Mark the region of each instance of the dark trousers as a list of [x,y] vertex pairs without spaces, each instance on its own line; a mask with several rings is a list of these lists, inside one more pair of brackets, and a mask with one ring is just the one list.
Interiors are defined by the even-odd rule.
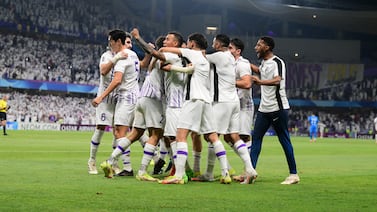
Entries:
[[272,125],[278,137],[280,143],[284,151],[289,168],[290,174],[297,174],[296,164],[294,154],[293,147],[291,143],[290,136],[288,129],[288,110],[279,110],[279,111],[268,113],[263,113],[258,111],[256,115],[256,120],[254,125],[254,129],[252,137],[252,144],[250,154],[252,165],[256,168],[257,163],[259,155],[261,151],[263,137],[271,125]]

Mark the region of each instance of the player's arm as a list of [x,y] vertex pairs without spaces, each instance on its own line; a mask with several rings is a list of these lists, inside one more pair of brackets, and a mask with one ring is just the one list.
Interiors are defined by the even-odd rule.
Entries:
[[166,64],[161,66],[161,69],[168,72],[171,71],[183,73],[192,74],[194,70],[194,66],[191,64],[187,65],[189,66],[183,67],[179,66],[170,64]]
[[163,53],[156,50],[146,43],[141,37],[139,33],[138,29],[134,28],[131,32],[131,34],[136,41],[137,44],[147,53],[152,55],[152,56],[157,58],[161,60],[161,61],[165,61],[165,55]]
[[[180,48],[174,47],[163,47],[158,50],[161,52],[168,52],[176,54],[181,57],[182,56],[182,52],[181,52]],[[166,61],[169,62],[171,61]]]
[[255,65],[250,63],[250,67],[253,72],[259,74],[260,73],[259,68],[259,67]]
[[108,63],[104,63],[100,65],[100,72],[102,76],[103,76],[110,72],[110,71],[114,65],[110,60]]
[[100,72],[103,76],[109,73],[113,67],[114,67],[118,60],[127,59],[128,57],[128,53],[123,51],[120,51],[112,58],[106,63],[100,64]]
[[258,76],[252,75],[251,77],[252,81],[256,83],[258,85],[262,85],[275,86],[279,84],[281,80],[281,76],[276,76],[272,79],[265,80],[261,80]]
[[148,66],[150,63],[152,56],[149,54],[145,54],[144,58],[142,58],[144,59],[140,61],[140,68],[148,68]]
[[103,100],[105,98],[120,85],[122,80],[123,74],[122,72],[114,72],[114,77],[109,85],[100,96],[99,96],[94,99],[93,98],[92,105],[95,107],[97,107]]
[[240,79],[236,81],[236,87],[239,88],[247,89],[251,88],[252,84],[252,79],[250,74],[245,74],[247,75],[243,75]]
[[[143,60],[140,61],[140,67],[143,68],[148,68],[149,64],[150,65],[152,57],[152,55],[147,53],[144,57]],[[155,46],[153,43],[152,43],[148,43],[148,45],[152,47],[154,50]]]

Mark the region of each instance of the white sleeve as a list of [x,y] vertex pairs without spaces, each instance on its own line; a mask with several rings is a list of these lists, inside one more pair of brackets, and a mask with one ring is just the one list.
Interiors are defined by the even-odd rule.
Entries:
[[219,57],[217,56],[217,52],[211,54],[207,54],[206,57],[207,59],[210,63],[215,64],[216,64]]
[[251,75],[251,71],[250,64],[246,62],[241,62],[237,64],[237,71],[239,72],[239,76],[242,77],[246,75]]
[[130,65],[130,61],[132,60],[129,59],[123,59],[125,60],[120,60],[115,64],[114,68],[114,72],[120,72],[124,73],[124,72],[126,68],[126,67]]
[[173,65],[171,67],[171,71],[179,72],[183,73],[187,73],[189,74],[193,73],[194,69],[194,66],[189,66],[185,67]]
[[100,63],[98,64],[102,65],[100,64],[105,64],[109,62],[112,58],[113,56],[111,52],[108,51],[104,53],[101,55]]

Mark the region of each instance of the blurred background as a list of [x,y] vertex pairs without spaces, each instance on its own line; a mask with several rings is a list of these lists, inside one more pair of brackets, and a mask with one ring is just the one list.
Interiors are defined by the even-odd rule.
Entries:
[[[99,56],[106,50],[108,30],[117,28],[129,31],[134,27],[138,28],[147,42],[152,42],[160,35],[164,35],[170,31],[180,31],[185,37],[194,32],[204,33],[210,44],[215,34],[222,33],[242,39],[246,45],[243,56],[255,64],[259,64],[254,51],[255,44],[260,36],[268,35],[273,37],[276,42],[275,53],[286,61],[287,69],[287,93],[292,107],[290,124],[293,135],[307,135],[307,125],[306,118],[315,111],[325,126],[326,136],[333,137],[373,137],[373,120],[377,115],[377,38],[377,3],[372,1],[328,0],[154,0],[135,1],[131,0],[29,0],[1,0],[0,5],[0,95],[8,94],[11,108],[8,112],[9,129],[62,129],[61,124],[72,125],[91,126],[95,124],[95,109],[89,104],[96,93],[99,80]],[[253,86],[254,104],[258,107],[260,95],[259,86]],[[133,48],[141,59],[144,55],[136,44]],[[139,83],[143,82],[142,75]]]

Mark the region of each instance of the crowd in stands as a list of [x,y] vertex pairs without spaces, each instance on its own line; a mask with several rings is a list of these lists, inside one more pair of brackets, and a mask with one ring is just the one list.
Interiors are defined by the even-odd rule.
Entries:
[[[18,25],[19,32],[5,32],[0,29],[0,78],[11,79],[50,81],[68,83],[98,85],[99,79],[99,73],[98,66],[100,55],[105,51],[108,29],[119,28],[127,30],[132,26],[144,27],[143,31],[151,33],[143,35],[149,42],[161,33],[156,30],[158,25],[141,20],[128,11],[124,14],[117,15],[112,13],[106,3],[99,0],[52,0],[48,1],[38,0],[31,1],[13,0],[1,0],[0,5],[0,27],[6,28],[8,23]],[[54,122],[74,124],[95,124],[95,110],[90,104],[91,98],[85,97],[74,97],[67,94],[30,94],[13,90],[10,94],[9,105],[13,106],[8,115],[8,121],[31,122]],[[360,81],[344,82],[324,89],[300,88],[287,88],[288,99],[353,101],[377,101],[377,78],[367,78]],[[327,126],[327,132],[341,132],[352,128],[360,132],[369,131],[376,113],[366,108],[365,113],[322,109],[318,112],[320,120]],[[306,117],[310,114],[301,108],[293,108],[290,113],[290,126],[304,132],[307,128]],[[253,93],[255,98],[260,98],[260,89],[256,88]],[[63,39],[51,39],[51,34],[59,36]],[[25,31],[30,33],[20,33]]]
[[[95,124],[95,108],[91,106],[91,98],[75,97],[66,95],[40,94],[29,94],[16,91],[6,93],[9,96],[8,103],[11,107],[7,114],[8,121],[27,122],[53,123],[76,124]],[[5,93],[1,93],[0,96],[4,95]]]
[[[23,27],[27,26],[33,33],[26,36],[21,33],[5,34],[1,33],[0,40],[0,77],[4,78],[33,80],[52,81],[67,83],[85,84],[96,85],[99,80],[98,64],[100,56],[105,49],[107,33],[109,29],[120,27],[126,29],[132,26],[145,26],[146,22],[137,19],[132,10],[127,11],[126,15],[120,15],[112,14],[113,5],[94,0],[84,0],[80,1],[70,0],[55,0],[47,1],[37,0],[33,1],[11,0],[2,0],[0,4],[0,23],[8,23],[19,24]],[[377,101],[377,78],[372,79],[365,79],[360,82],[344,82],[338,85],[322,89],[302,88],[287,88],[289,99],[324,100],[353,101]],[[52,39],[42,36],[36,36],[36,34],[48,34],[45,28],[57,32],[67,32],[69,36],[62,40]],[[101,37],[100,42],[73,42],[71,38],[77,35],[83,40],[95,37]],[[147,24],[145,31],[150,31],[150,35],[142,35],[150,40],[159,32],[154,31],[153,24]],[[254,97],[258,98],[260,94],[256,88]],[[88,36],[80,37],[83,33]]]
[[[74,42],[64,42],[53,40],[23,36],[19,34],[3,34],[0,37],[0,49],[2,53],[0,56],[0,77],[14,79],[32,80],[53,81],[67,83],[84,84],[97,85],[99,81],[99,74],[98,65],[100,56],[105,49],[105,45],[95,44],[85,44]],[[351,101],[377,101],[377,78],[367,78],[361,81],[346,82],[323,89],[309,89],[296,88],[286,89],[289,99],[322,100]],[[254,91],[254,97],[258,98],[260,95],[258,88]]]
[[365,78],[361,81],[351,82],[344,82],[327,88],[321,89],[304,89],[300,88],[292,89],[287,89],[287,94],[290,99],[318,100],[323,100],[346,101],[377,101],[377,78]]
[[99,80],[99,74],[98,67],[100,55],[105,49],[103,45],[93,44],[86,44],[62,42],[51,40],[39,39],[11,34],[3,34],[0,38],[0,50],[2,53],[0,56],[0,76],[4,78],[30,80],[54,81],[67,83],[88,84],[96,85]]
[[26,28],[27,31],[66,35],[74,36],[92,40],[106,38],[109,29],[120,28],[128,30],[129,27],[137,25],[146,29],[144,31],[150,31],[152,36],[155,29],[158,29],[159,25],[152,20],[147,22],[136,17],[131,9],[129,11],[125,5],[122,9],[122,13],[112,11],[118,6],[111,3],[98,0],[51,0],[47,1],[41,0],[26,1],[20,0],[2,0],[0,3],[0,22],[12,24],[17,24],[22,28]]
[[296,127],[298,133],[307,133],[309,127],[308,118],[313,112],[317,114],[319,118],[319,121],[325,125],[325,133],[351,133],[366,134],[371,133],[371,129],[373,131],[374,126],[373,121],[377,115],[377,111],[370,108],[358,109],[353,110],[348,108],[343,109],[339,108],[302,108],[292,107],[290,111],[289,118],[289,125],[293,132]]
[[[29,122],[61,123],[70,124],[95,124],[95,108],[91,106],[91,101],[93,97],[74,97],[65,95],[47,94],[28,94],[17,91],[13,91],[7,94],[9,97],[8,104],[12,107],[8,114],[8,121]],[[360,133],[368,133],[373,127],[373,119],[377,116],[377,111],[366,108],[361,111],[359,109],[355,110],[327,108],[298,108],[292,107],[289,116],[289,125],[292,132],[296,130],[298,133],[305,134],[308,129],[307,117],[311,115],[313,111],[318,114],[320,122],[324,124],[327,133],[344,133],[347,131],[352,131]],[[0,97],[4,94],[0,92]]]

